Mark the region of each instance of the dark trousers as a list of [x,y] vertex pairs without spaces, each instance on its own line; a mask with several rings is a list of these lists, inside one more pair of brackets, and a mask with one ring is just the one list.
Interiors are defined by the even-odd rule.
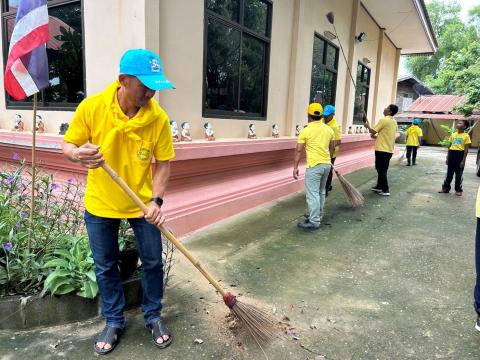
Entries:
[[453,178],[455,174],[455,192],[463,192],[462,185],[463,168],[460,167],[460,163],[461,163],[464,157],[464,151],[458,150],[449,150],[447,157],[447,173],[446,177],[442,186],[443,190],[447,191],[447,192],[451,190],[451,183]]
[[480,314],[480,218],[477,218],[476,236],[475,245],[475,255],[476,277],[476,282],[474,290],[474,305],[476,312]]
[[376,184],[375,188],[380,189],[384,192],[389,192],[389,187],[388,183],[387,174],[389,166],[390,159],[392,158],[392,153],[385,152],[379,151],[375,151],[375,167],[377,171],[378,175],[377,186]]
[[[327,179],[326,188],[326,196],[328,196],[328,192],[332,190],[332,186],[333,170],[333,166],[332,166],[329,174]],[[331,164],[333,165],[335,163],[336,158],[331,158]]]
[[[102,301],[101,313],[106,319],[106,324],[111,327],[124,328],[125,322],[123,313],[125,306],[125,301],[122,283],[118,266],[119,249],[118,238],[120,219],[98,217],[86,211],[84,217],[96,268],[96,276]],[[145,324],[150,324],[161,318],[163,291],[163,274],[162,251],[161,233],[155,226],[149,223],[143,218],[130,218],[128,220],[134,232],[137,242],[137,248],[142,264],[142,276],[141,281],[143,292],[142,310],[144,314]]]
[[418,147],[416,146],[411,146],[407,145],[406,148],[406,157],[409,164],[411,159],[413,160],[413,164],[417,163],[416,162],[417,153]]

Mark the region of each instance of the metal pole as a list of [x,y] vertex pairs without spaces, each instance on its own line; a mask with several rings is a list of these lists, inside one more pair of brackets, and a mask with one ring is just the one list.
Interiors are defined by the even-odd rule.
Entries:
[[33,99],[33,113],[32,144],[32,148],[31,163],[32,169],[31,192],[31,201],[30,214],[29,231],[29,235],[28,239],[27,248],[30,252],[33,236],[33,229],[34,223],[33,219],[35,199],[35,192],[36,170],[36,150],[35,152],[36,144],[36,124],[37,102],[37,93],[35,93]]

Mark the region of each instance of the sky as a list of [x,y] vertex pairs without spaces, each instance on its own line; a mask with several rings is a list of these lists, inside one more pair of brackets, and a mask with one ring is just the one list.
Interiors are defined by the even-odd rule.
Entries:
[[[459,3],[460,3],[462,7],[461,16],[462,20],[466,22],[468,17],[468,13],[471,8],[475,6],[480,4],[480,0],[460,0]],[[408,74],[408,70],[407,70],[405,65],[406,61],[406,57],[402,57],[401,60],[400,67],[399,76],[407,75]],[[426,0],[427,4],[428,3],[432,1]]]

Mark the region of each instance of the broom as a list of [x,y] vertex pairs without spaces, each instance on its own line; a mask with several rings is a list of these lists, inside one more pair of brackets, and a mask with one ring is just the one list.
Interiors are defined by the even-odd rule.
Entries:
[[[265,344],[277,337],[276,332],[276,327],[278,322],[271,314],[252,305],[239,301],[236,296],[222,288],[218,282],[213,277],[189,251],[180,241],[175,238],[171,232],[166,229],[162,224],[158,228],[165,237],[174,244],[177,249],[190,261],[211,284],[222,296],[225,303],[234,315],[246,328],[258,344]],[[130,197],[141,209],[145,215],[148,211],[148,208],[110,166],[104,162],[102,167],[112,178]]]
[[398,162],[400,164],[404,161],[406,153],[406,150],[408,149],[405,148],[401,156],[399,157]]
[[352,207],[352,208],[356,208],[360,207],[364,205],[364,198],[362,194],[342,175],[334,168],[333,168],[342,187],[346,195],[348,201]]

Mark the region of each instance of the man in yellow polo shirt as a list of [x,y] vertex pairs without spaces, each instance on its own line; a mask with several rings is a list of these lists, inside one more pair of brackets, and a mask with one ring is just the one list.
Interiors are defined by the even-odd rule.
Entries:
[[375,165],[378,175],[377,185],[373,188],[371,190],[382,196],[390,196],[387,174],[389,166],[389,163],[394,151],[397,128],[397,123],[393,117],[398,111],[398,107],[391,103],[383,112],[384,117],[372,128],[366,118],[364,125],[369,131],[372,137],[375,138]]
[[334,150],[334,133],[332,129],[321,121],[323,109],[319,103],[311,103],[308,108],[308,125],[299,133],[294,159],[293,177],[298,180],[299,174],[298,166],[304,150],[306,151],[307,165],[305,176],[306,198],[308,207],[309,215],[306,221],[298,223],[298,227],[307,230],[315,230],[319,228],[323,214],[325,199],[325,188],[329,173],[331,169],[331,160]]
[[334,143],[335,149],[331,161],[332,166],[327,180],[326,187],[326,197],[328,194],[332,189],[333,166],[338,155],[340,150],[341,138],[341,131],[339,126],[335,117],[335,107],[332,105],[326,105],[323,111],[323,115],[324,123],[330,127],[334,132]]
[[[174,152],[168,116],[153,98],[156,91],[175,88],[164,75],[161,61],[155,53],[144,49],[134,49],[126,51],[120,62],[120,76],[101,93],[85,98],[77,108],[64,139],[63,151],[67,158],[89,169],[85,194],[85,221],[96,268],[96,277],[102,299],[102,314],[106,319],[106,326],[95,342],[94,349],[98,354],[106,354],[114,349],[125,326],[124,310],[125,302],[118,264],[119,249],[118,242],[119,225],[122,218],[128,219],[137,239],[137,250],[142,262],[143,311],[145,324],[150,329],[155,346],[163,348],[172,342],[172,335],[162,322],[161,316],[163,292],[163,273],[161,233],[155,225],[161,225],[165,220],[161,207],[170,172],[169,162],[174,156]],[[148,206],[148,212],[144,217],[136,205],[100,166],[103,161],[107,162]],[[155,158],[155,167],[152,176],[152,158]]]

